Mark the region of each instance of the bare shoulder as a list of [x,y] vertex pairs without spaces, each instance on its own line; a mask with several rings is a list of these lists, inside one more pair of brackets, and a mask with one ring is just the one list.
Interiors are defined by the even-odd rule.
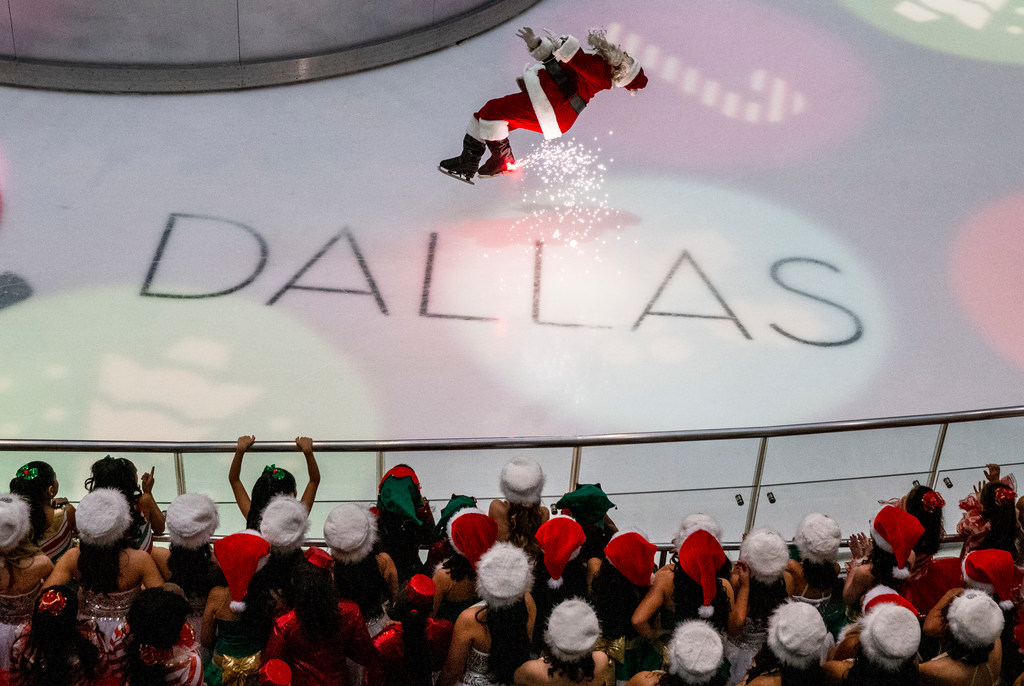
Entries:
[[503,517],[507,517],[508,510],[509,506],[507,502],[499,499],[495,499],[490,502],[488,509],[488,513],[492,518]]
[[534,659],[526,662],[516,669],[514,676],[514,683],[518,686],[536,686],[548,683],[549,679],[547,670],[549,665],[541,659]]
[[627,682],[627,686],[657,686],[663,673],[658,671],[644,671],[636,674]]

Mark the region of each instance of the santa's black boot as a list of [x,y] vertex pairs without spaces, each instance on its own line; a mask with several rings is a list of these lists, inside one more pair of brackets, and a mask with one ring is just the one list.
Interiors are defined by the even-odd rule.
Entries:
[[478,175],[482,178],[488,178],[508,173],[510,173],[514,167],[515,163],[510,144],[509,139],[507,138],[497,141],[487,141],[487,146],[490,151],[491,155],[487,161],[479,168]]
[[463,151],[458,157],[442,160],[437,168],[444,173],[471,184],[473,176],[477,174],[478,167],[485,148],[484,143],[466,133],[463,143]]

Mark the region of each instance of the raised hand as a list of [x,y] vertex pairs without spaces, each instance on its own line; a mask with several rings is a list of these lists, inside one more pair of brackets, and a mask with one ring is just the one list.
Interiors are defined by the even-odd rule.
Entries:
[[540,46],[541,40],[530,27],[524,27],[518,31],[516,35],[522,39],[523,39],[527,46],[531,51]]

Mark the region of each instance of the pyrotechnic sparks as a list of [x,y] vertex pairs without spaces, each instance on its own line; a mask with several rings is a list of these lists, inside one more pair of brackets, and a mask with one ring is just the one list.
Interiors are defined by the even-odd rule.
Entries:
[[591,149],[573,140],[558,139],[546,142],[518,162],[515,168],[523,170],[527,188],[524,192],[523,203],[529,214],[513,223],[511,230],[519,234],[525,229],[537,234],[546,242],[559,242],[578,250],[582,249],[584,243],[605,242],[601,234],[611,228],[622,228],[618,225],[610,226],[614,213],[609,207],[607,194],[602,191],[607,166],[600,157],[601,148]]

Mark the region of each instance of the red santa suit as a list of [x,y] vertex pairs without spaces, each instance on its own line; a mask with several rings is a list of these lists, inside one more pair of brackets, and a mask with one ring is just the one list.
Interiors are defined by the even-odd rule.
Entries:
[[[526,66],[523,77],[524,91],[488,101],[474,116],[469,133],[479,140],[502,140],[508,137],[509,129],[524,129],[542,133],[546,139],[557,138],[570,129],[578,117],[578,113],[571,103],[571,94],[564,93],[548,70],[540,63]],[[568,77],[570,83],[575,80],[575,93],[584,104],[590,101],[598,92],[616,87],[623,87],[633,90],[645,87],[647,79],[636,60],[632,60],[632,68],[614,80],[611,66],[602,56],[585,52],[580,47],[579,40],[572,36],[564,36],[554,40],[547,37],[541,38],[541,44],[530,52],[535,59],[542,61],[553,57]]]

